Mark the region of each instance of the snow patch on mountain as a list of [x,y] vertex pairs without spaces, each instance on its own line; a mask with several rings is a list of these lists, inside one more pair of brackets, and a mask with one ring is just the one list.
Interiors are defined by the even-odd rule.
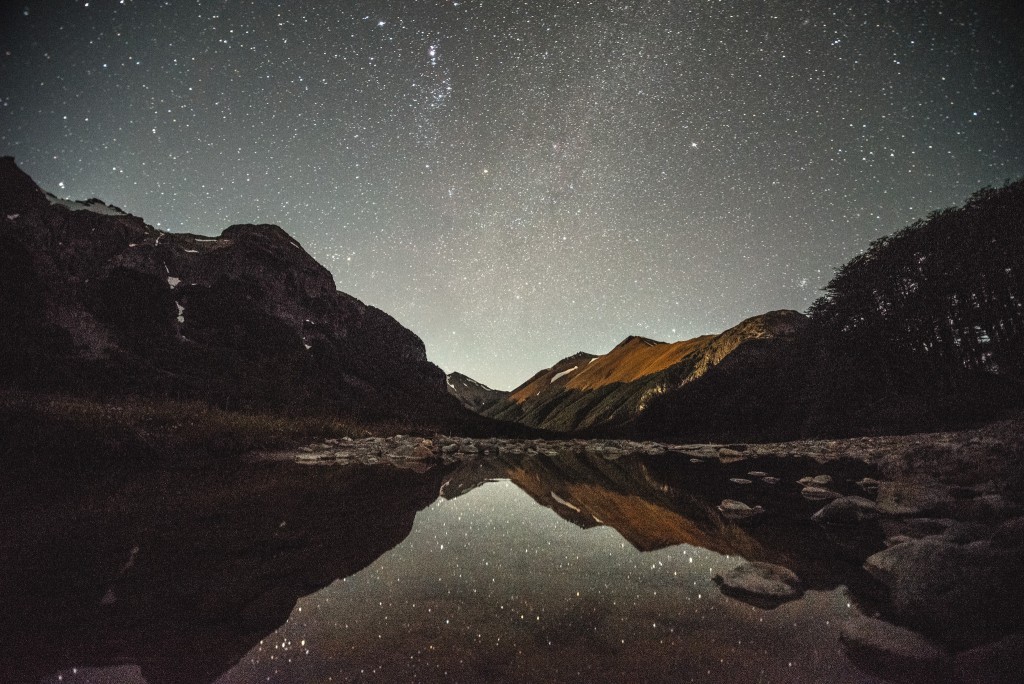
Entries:
[[553,383],[560,378],[569,374],[577,370],[578,370],[578,366],[574,366],[574,367],[556,374],[551,378],[550,383]]

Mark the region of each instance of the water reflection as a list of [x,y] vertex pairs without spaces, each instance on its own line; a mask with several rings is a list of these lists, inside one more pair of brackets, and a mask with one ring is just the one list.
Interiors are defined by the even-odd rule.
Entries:
[[[283,463],[250,464],[230,472],[171,472],[90,486],[56,503],[29,498],[16,508],[5,550],[18,563],[4,570],[2,630],[10,636],[0,657],[0,681],[72,681],[225,682],[271,681],[520,680],[870,681],[843,657],[835,635],[838,623],[857,607],[846,586],[861,600],[871,600],[860,564],[878,539],[834,539],[806,520],[815,506],[782,485],[743,488],[744,499],[766,506],[765,515],[740,523],[724,519],[714,507],[722,498],[738,496],[727,467],[683,463],[667,456],[610,460],[584,454],[503,458],[495,456],[414,472],[388,466],[311,468]],[[710,578],[738,563],[741,557],[783,564],[799,573],[811,590],[802,600],[767,611],[722,596]],[[117,665],[124,678],[110,672],[81,667]]]
[[0,654],[0,682],[35,682],[58,671],[65,681],[105,681],[84,665],[137,664],[148,683],[212,682],[290,615],[297,599],[365,567],[408,535],[417,511],[434,501],[447,470],[439,467],[422,474],[391,468],[308,469],[287,464],[256,464],[230,471],[172,471],[114,482],[73,483],[55,499],[28,497],[7,517],[0,591],[0,632],[6,636]]
[[236,684],[270,678],[280,682],[453,680],[458,681],[871,681],[845,659],[836,638],[839,625],[853,610],[844,590],[811,593],[803,600],[768,612],[722,596],[710,578],[734,566],[738,559],[687,544],[641,553],[610,527],[579,528],[540,506],[516,484],[506,481],[487,484],[451,501],[439,501],[421,513],[411,537],[367,569],[299,601],[288,623],[265,639],[218,682]]

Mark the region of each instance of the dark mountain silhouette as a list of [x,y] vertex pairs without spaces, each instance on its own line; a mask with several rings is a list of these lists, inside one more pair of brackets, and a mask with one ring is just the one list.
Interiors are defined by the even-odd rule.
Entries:
[[480,412],[493,403],[507,396],[508,392],[493,389],[461,373],[454,372],[447,375],[447,384],[448,392],[462,403],[462,405],[471,410]]
[[215,237],[167,233],[98,200],[71,202],[45,193],[6,156],[0,160],[0,379],[7,387],[105,396],[133,394],[204,400],[231,409],[267,408],[295,413],[338,412],[360,418],[397,420],[434,425],[477,419],[447,393],[444,372],[427,361],[423,342],[385,313],[337,290],[332,276],[281,228],[271,225],[234,225]]
[[783,346],[791,342],[806,323],[806,318],[798,312],[784,310],[753,317],[718,335],[709,335],[673,343],[666,343],[633,336],[627,338],[608,353],[599,357],[581,351],[538,373],[503,399],[483,409],[483,414],[496,418],[552,430],[571,431],[626,423],[642,413],[653,397],[691,383],[730,356],[754,342],[774,341]]
[[78,482],[58,497],[17,497],[7,520],[18,529],[5,536],[5,554],[19,561],[5,566],[0,591],[3,604],[0,626],[8,637],[0,647],[0,681],[37,682],[65,668],[135,663],[152,684],[194,684],[214,681],[288,618],[299,598],[361,570],[408,536],[417,512],[434,501],[450,467],[437,465],[421,473],[388,466],[312,469],[285,463],[261,463],[211,470],[186,469],[126,474],[117,483]]
[[810,311],[810,324],[788,345],[766,340],[747,345],[696,381],[657,397],[628,427],[629,434],[676,440],[776,441],[804,437],[902,433],[961,428],[997,417],[1003,411],[1024,403],[1024,180],[996,189],[987,188],[973,195],[964,206],[941,210],[891,236],[881,238],[839,270]]

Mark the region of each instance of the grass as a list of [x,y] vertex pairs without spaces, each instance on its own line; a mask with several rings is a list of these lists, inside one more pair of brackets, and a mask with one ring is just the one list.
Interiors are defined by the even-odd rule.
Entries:
[[122,464],[132,466],[153,463],[218,460],[255,450],[287,448],[326,438],[357,437],[400,432],[402,426],[386,424],[367,425],[336,416],[290,416],[265,413],[222,410],[202,402],[130,397],[104,401],[64,395],[45,395],[17,392],[0,392],[0,460],[7,469],[17,468],[19,463],[30,460],[37,467],[41,460],[49,465],[78,470]]

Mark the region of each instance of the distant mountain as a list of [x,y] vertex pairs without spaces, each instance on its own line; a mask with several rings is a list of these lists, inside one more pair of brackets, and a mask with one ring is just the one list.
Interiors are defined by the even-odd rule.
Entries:
[[387,314],[337,290],[332,275],[281,228],[271,225],[233,225],[215,237],[160,231],[138,218],[97,200],[74,202],[45,193],[6,156],[0,160],[0,382],[9,387],[106,395],[131,393],[204,400],[232,409],[254,407],[303,413],[329,411],[360,417],[441,424],[470,415],[446,392],[445,373],[427,360],[422,341]]
[[447,384],[448,392],[457,399],[462,405],[471,410],[479,412],[491,404],[507,396],[508,392],[490,388],[463,374],[454,372],[447,375]]
[[483,415],[545,429],[569,431],[626,423],[641,414],[652,398],[696,380],[744,345],[757,340],[791,341],[806,324],[806,317],[796,311],[782,310],[753,317],[718,335],[706,335],[689,340],[667,343],[634,336],[628,337],[608,353],[600,356],[579,352],[538,373],[503,399],[483,409]]

